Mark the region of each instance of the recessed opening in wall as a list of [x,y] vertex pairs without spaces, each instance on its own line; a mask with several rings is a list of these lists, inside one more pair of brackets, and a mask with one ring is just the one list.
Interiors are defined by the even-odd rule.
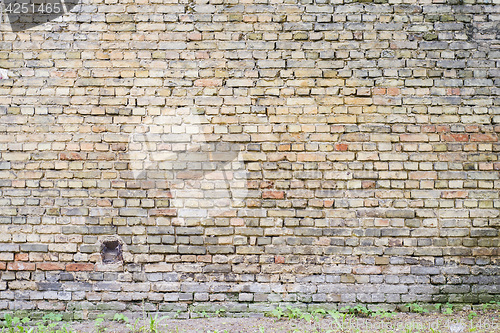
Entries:
[[107,241],[103,241],[102,245],[101,246],[101,250],[102,262],[106,264],[115,263],[121,262],[123,260],[121,247],[122,247],[121,243],[117,240],[111,240]]

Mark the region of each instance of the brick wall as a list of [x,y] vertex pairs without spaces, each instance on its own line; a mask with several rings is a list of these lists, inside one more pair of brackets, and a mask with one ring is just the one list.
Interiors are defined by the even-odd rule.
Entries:
[[43,25],[15,33],[4,22],[0,36],[0,67],[5,69],[0,86],[0,309],[65,310],[80,318],[97,310],[138,310],[143,308],[165,312],[186,311],[190,305],[211,311],[223,304],[230,312],[260,312],[279,302],[300,302],[325,308],[348,303],[385,304],[391,308],[407,302],[488,302],[499,297],[500,153],[500,6],[487,1],[374,1],[192,1],[83,0],[71,13]]

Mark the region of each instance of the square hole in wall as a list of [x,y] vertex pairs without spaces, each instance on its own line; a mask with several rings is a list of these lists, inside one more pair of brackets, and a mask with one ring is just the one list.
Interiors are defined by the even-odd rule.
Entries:
[[102,262],[106,264],[114,263],[118,263],[122,261],[123,260],[122,253],[122,247],[121,243],[117,240],[112,240],[108,241],[104,241],[101,246],[101,250]]

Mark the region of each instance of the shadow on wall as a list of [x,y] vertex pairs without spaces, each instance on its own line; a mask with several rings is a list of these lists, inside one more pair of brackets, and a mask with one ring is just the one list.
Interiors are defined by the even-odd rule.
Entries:
[[9,24],[13,32],[18,32],[38,26],[53,20],[70,12],[77,4],[79,0],[3,0],[3,14],[7,14],[8,18]]
[[177,209],[177,216],[181,221],[185,218],[203,218],[229,210],[240,205],[247,195],[247,175],[242,153],[242,144],[221,141],[221,135],[213,134],[213,127],[205,116],[195,115],[183,108],[179,108],[179,112],[171,116],[158,116],[149,118],[150,122],[136,125],[129,135],[128,148],[127,154],[123,158],[128,159],[130,172],[129,176],[138,183],[151,181],[168,183],[168,188],[172,196],[169,207]]

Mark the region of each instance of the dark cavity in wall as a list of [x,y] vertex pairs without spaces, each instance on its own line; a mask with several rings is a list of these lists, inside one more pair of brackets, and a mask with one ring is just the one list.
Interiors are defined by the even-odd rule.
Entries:
[[123,260],[122,253],[122,247],[121,243],[117,240],[113,240],[109,241],[104,241],[101,246],[101,254],[103,263],[109,264],[112,263],[117,263],[122,261]]

